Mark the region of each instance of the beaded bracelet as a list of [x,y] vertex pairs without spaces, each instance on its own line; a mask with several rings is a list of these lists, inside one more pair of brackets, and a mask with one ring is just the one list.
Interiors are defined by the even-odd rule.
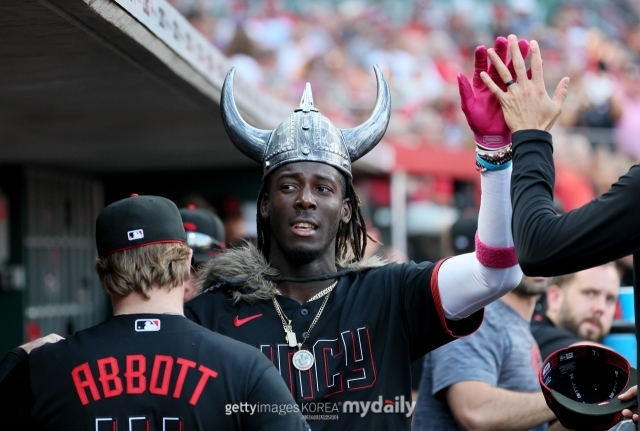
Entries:
[[499,165],[507,162],[513,159],[511,155],[504,155],[501,157],[493,157],[483,154],[479,154],[479,153],[475,156],[480,158],[486,162],[490,164]]
[[511,144],[497,150],[492,151],[486,150],[481,147],[476,149],[476,170],[482,172],[489,170],[502,170],[507,168],[511,165],[512,155],[512,149]]

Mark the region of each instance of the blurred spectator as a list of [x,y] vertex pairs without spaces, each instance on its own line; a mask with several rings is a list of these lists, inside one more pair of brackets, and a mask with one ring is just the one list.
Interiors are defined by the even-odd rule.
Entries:
[[543,359],[556,350],[584,341],[595,342],[600,342],[610,331],[616,307],[620,286],[620,278],[614,264],[610,263],[572,274],[552,278],[551,283],[546,295],[546,311],[535,315],[531,326],[533,334],[539,346]]
[[640,161],[640,121],[637,120],[640,118],[640,65],[636,62],[630,62],[625,66],[622,76],[621,86],[618,90],[617,94],[621,108],[621,116],[616,126],[616,147],[625,154],[632,157],[636,162]]
[[256,58],[259,58],[259,51],[256,49],[255,44],[248,36],[242,26],[236,26],[235,33],[228,46],[225,53],[228,57],[233,65],[237,69],[237,73],[245,79],[250,84],[258,86],[262,85],[263,81],[263,76],[262,69]]
[[[460,111],[456,74],[472,65],[473,47],[514,31],[519,37],[539,40],[545,64],[545,78],[555,83],[563,76],[571,76],[571,86],[562,116],[555,131],[557,174],[556,194],[567,211],[589,200],[605,189],[633,163],[620,154],[640,161],[640,86],[640,24],[640,4],[635,0],[581,0],[402,0],[387,2],[361,0],[298,2],[280,0],[212,2],[204,0],[171,0],[173,4],[216,46],[227,54],[242,77],[263,90],[289,100],[299,97],[306,81],[313,83],[315,104],[341,128],[359,123],[369,115],[375,93],[371,91],[375,81],[371,69],[372,63],[380,63],[391,86],[394,113],[384,139],[392,145],[416,147],[455,146],[473,148],[473,138]],[[229,242],[236,242],[243,234],[240,216],[225,217]]]
[[628,171],[633,162],[630,157],[620,153],[612,153],[601,148],[595,155],[597,169],[595,169],[592,179],[596,194],[596,195],[600,195],[610,189],[612,184],[618,181],[618,179]]
[[477,229],[477,224],[478,216],[477,212],[472,212],[468,213],[463,213],[450,228],[449,233],[449,241],[453,250],[453,255],[458,255],[475,251],[475,236]]
[[187,236],[187,244],[193,251],[190,274],[190,278],[185,283],[185,290],[184,301],[186,302],[195,296],[198,292],[195,291],[195,278],[199,269],[204,263],[213,259],[225,248],[225,237],[224,226],[221,220],[213,213],[207,210],[195,207],[195,205],[189,205],[185,208],[181,208],[180,213]]
[[554,148],[554,158],[557,168],[555,189],[554,191],[557,198],[562,204],[566,212],[583,205],[596,197],[591,179],[593,175],[595,159],[591,145],[585,136],[577,134],[560,134],[556,140],[557,144]]

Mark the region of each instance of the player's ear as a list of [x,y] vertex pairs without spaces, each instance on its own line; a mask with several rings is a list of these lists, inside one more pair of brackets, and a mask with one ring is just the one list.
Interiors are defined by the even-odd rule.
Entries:
[[341,211],[341,219],[344,224],[348,224],[350,220],[352,215],[351,210],[350,199],[346,197],[343,201]]
[[563,293],[564,293],[562,288],[555,284],[552,284],[547,290],[546,294],[547,298],[547,310],[554,312],[558,312],[562,303]]
[[268,193],[264,193],[261,198],[260,207],[261,217],[265,219],[269,217],[270,213],[270,208],[269,197]]

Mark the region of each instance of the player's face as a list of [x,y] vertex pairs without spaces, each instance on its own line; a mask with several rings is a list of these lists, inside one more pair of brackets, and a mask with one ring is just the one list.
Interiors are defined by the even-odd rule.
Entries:
[[563,287],[563,297],[558,316],[560,326],[575,333],[583,339],[599,342],[610,331],[618,297],[620,280],[614,266],[600,266],[577,273],[573,280]]
[[263,218],[269,217],[272,234],[271,249],[271,259],[277,258],[274,254],[282,254],[290,263],[310,263],[325,255],[332,263],[335,259],[335,244],[338,228],[342,222],[347,223],[351,217],[348,199],[344,199],[340,172],[334,168],[323,163],[311,162],[300,162],[285,165],[276,170],[272,175],[269,189],[261,204],[261,214]]

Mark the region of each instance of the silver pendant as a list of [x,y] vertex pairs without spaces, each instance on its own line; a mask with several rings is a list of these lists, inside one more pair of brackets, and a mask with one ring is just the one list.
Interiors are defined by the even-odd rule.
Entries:
[[310,369],[314,364],[315,360],[313,355],[307,350],[299,350],[293,354],[292,362],[295,368],[301,371],[305,371]]
[[291,331],[287,331],[286,335],[286,339],[289,345],[289,346],[293,348],[297,346],[297,340],[295,332]]

